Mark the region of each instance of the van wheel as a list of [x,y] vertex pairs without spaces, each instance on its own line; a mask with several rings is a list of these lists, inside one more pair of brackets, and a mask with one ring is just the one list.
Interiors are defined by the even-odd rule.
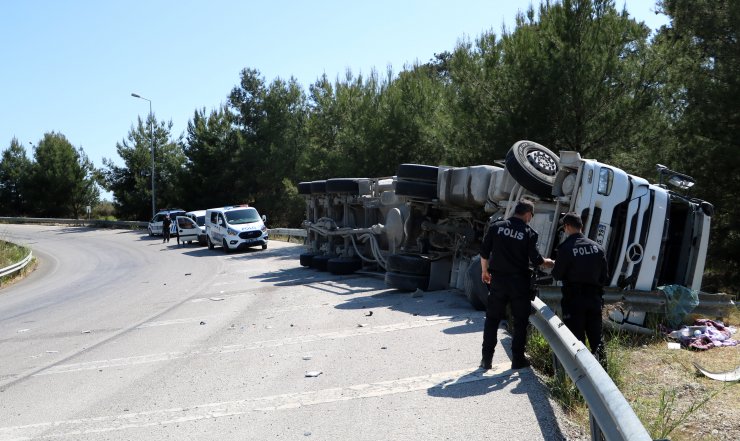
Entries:
[[266,250],[267,248],[267,244],[262,244],[262,250]]
[[153,237],[154,235],[151,229],[152,228],[148,228],[148,233],[149,237]]
[[225,239],[223,239],[222,242],[222,246],[225,253],[229,253],[232,251],[229,248]]
[[552,192],[555,178],[559,168],[559,157],[550,150],[543,146],[531,141],[517,141],[508,152],[505,159],[506,168],[514,179],[526,189],[539,196],[548,198],[552,197]]
[[207,236],[206,240],[209,249],[212,250],[214,249],[214,245],[211,240],[210,237],[211,236]]

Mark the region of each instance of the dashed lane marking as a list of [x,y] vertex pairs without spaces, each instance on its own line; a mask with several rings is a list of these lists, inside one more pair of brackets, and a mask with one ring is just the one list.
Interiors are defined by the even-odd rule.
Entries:
[[0,427],[0,441],[24,441],[42,439],[72,438],[76,436],[105,433],[156,426],[163,426],[175,423],[194,422],[207,419],[211,420],[229,416],[241,415],[256,411],[278,411],[316,405],[425,390],[444,389],[463,384],[489,380],[507,376],[513,377],[520,375],[517,371],[508,370],[508,362],[494,365],[492,370],[486,371],[469,369],[457,370],[385,381],[297,393],[291,393],[222,402],[207,403],[192,406],[161,409],[114,415],[36,423],[27,425]]

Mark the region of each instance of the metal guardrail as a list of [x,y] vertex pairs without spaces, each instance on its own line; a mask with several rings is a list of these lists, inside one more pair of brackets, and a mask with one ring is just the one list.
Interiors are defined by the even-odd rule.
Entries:
[[14,264],[4,268],[0,268],[0,277],[3,277],[9,275],[26,267],[31,261],[33,257],[32,253],[29,249],[29,254],[25,258],[18,262]]
[[58,225],[85,226],[109,228],[147,228],[149,222],[133,221],[114,221],[90,219],[75,219],[53,218],[38,218],[16,217],[0,217],[0,223],[4,223],[23,224],[27,223],[32,224],[49,224]]
[[279,235],[291,237],[307,237],[307,231],[304,229],[298,229],[280,228],[268,229],[269,234]]
[[584,398],[591,414],[591,440],[600,440],[602,435],[608,441],[632,441],[653,440],[627,401],[597,360],[589,351],[570,331],[551,309],[540,298],[535,298],[531,306],[537,311],[530,317],[530,321],[540,332],[548,342],[557,358]]

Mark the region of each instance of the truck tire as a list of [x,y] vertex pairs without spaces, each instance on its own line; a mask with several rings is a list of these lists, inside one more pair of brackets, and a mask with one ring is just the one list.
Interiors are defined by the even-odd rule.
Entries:
[[555,177],[558,171],[559,157],[554,153],[545,147],[534,142],[525,140],[519,141],[513,145],[507,154],[505,162],[506,168],[514,179],[527,190],[541,197],[551,198]]
[[300,265],[304,267],[311,267],[311,263],[313,258],[315,255],[315,253],[310,252],[308,253],[304,253],[300,254],[299,259]]
[[320,271],[327,271],[328,261],[336,257],[336,255],[315,255],[311,260],[311,267]]
[[357,179],[345,178],[334,178],[326,180],[326,191],[329,193],[344,193],[354,195],[359,195],[359,185]]
[[430,272],[430,261],[417,255],[403,254],[392,254],[387,257],[386,264],[387,271],[391,272],[412,274],[419,275],[428,275]]
[[426,165],[414,164],[402,164],[398,167],[396,175],[398,179],[436,183],[437,181],[439,167]]
[[311,182],[301,182],[299,183],[298,184],[298,194],[305,195],[310,195],[311,193]]
[[319,194],[326,193],[326,181],[324,180],[319,180],[318,181],[314,181],[310,182],[311,194]]
[[436,183],[402,180],[398,180],[396,183],[396,187],[395,194],[402,196],[407,196],[413,198],[418,198],[428,200],[437,199],[437,187]]
[[464,292],[469,301],[474,308],[481,311],[487,309],[488,293],[488,288],[481,280],[481,273],[480,256],[477,256],[472,259],[464,275]]
[[327,266],[327,270],[331,273],[337,275],[344,275],[353,273],[358,270],[362,269],[362,263],[360,259],[354,258],[340,257],[328,259]]

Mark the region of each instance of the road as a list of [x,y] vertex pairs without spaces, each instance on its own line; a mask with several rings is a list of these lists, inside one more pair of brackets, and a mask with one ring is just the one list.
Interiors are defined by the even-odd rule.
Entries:
[[414,295],[387,289],[379,278],[364,275],[336,276],[298,266],[299,245],[271,241],[268,249],[229,254],[193,245],[180,247],[135,231],[3,224],[0,238],[30,246],[39,260],[38,269],[23,281],[0,290],[0,441],[36,439],[101,440],[459,440],[464,439],[563,440],[551,403],[541,383],[531,370],[510,371],[510,335],[499,330],[505,349],[496,351],[493,371],[477,371],[484,314],[473,310],[458,292],[444,291]]

